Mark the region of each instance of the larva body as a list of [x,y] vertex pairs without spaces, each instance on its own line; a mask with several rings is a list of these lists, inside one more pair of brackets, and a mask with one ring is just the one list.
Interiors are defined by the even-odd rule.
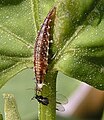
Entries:
[[44,84],[45,75],[47,70],[48,64],[48,58],[49,48],[49,44],[51,37],[50,33],[51,31],[52,25],[54,21],[56,12],[56,7],[54,7],[48,14],[43,23],[39,32],[38,33],[38,34],[35,45],[34,52],[34,68],[36,79],[36,87],[37,91],[41,91]]

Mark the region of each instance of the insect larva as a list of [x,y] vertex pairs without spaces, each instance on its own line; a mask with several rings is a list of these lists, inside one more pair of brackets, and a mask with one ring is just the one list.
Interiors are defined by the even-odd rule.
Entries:
[[56,11],[56,7],[54,7],[48,14],[43,23],[37,37],[34,50],[34,68],[36,79],[36,89],[37,91],[41,91],[44,84],[45,75],[47,70],[48,64],[48,60],[49,48],[49,44],[52,34],[51,36],[51,31],[55,17]]

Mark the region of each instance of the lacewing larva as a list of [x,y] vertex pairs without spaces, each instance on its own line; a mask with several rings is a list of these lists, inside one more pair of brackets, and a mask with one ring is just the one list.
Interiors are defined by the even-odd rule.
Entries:
[[39,32],[38,33],[35,44],[34,51],[34,68],[36,79],[36,91],[42,91],[42,88],[44,84],[45,75],[48,67],[48,59],[49,47],[49,43],[51,39],[51,37],[53,33],[51,33],[51,30],[53,26],[56,13],[56,7],[54,7],[48,14],[43,23],[41,27]]
[[[33,100],[34,98],[37,99],[38,102],[42,104],[47,106],[49,104],[49,100],[48,98],[41,95],[37,95],[37,91],[42,91],[42,88],[44,84],[45,75],[48,67],[48,57],[49,49],[49,45],[51,38],[52,34],[51,36],[52,32],[51,34],[51,29],[53,26],[56,13],[56,7],[54,7],[48,14],[43,23],[41,27],[39,33],[38,31],[38,36],[37,36],[35,45],[34,50],[34,68],[36,79],[36,95],[31,99]],[[60,100],[59,98],[56,102],[56,110],[61,111],[61,112],[65,110],[60,101]]]

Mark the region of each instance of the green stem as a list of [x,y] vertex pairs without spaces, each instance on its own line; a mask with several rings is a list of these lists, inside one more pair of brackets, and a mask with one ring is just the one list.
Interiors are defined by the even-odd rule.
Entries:
[[45,82],[46,86],[44,86],[42,93],[42,95],[48,98],[49,100],[49,104],[47,106],[40,104],[40,105],[39,120],[55,120],[56,118],[56,82],[57,72],[49,71],[46,76]]
[[37,32],[39,30],[40,22],[39,9],[39,0],[32,0],[32,4],[34,5],[33,8],[33,12],[36,26]]

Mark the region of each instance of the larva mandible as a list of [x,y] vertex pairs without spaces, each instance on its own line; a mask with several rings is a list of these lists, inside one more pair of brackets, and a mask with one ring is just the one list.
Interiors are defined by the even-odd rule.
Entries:
[[49,48],[49,44],[51,37],[51,29],[53,25],[52,25],[54,21],[56,12],[56,7],[54,7],[48,14],[43,23],[36,39],[34,50],[34,68],[36,79],[36,89],[37,91],[41,91],[44,84],[44,80],[48,65],[48,58]]

